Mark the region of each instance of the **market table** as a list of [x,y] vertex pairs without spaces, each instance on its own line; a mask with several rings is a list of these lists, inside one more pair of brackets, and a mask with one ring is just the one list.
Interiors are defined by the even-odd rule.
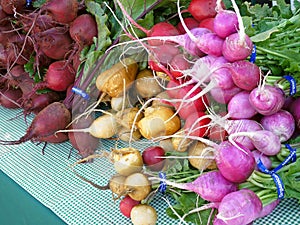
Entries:
[[[38,224],[53,224],[58,225],[62,224],[77,225],[106,224],[127,225],[131,224],[130,220],[121,215],[118,208],[118,202],[113,201],[110,191],[101,191],[76,177],[69,166],[80,158],[74,150],[70,155],[71,144],[67,142],[53,145],[47,145],[44,154],[42,154],[42,144],[38,145],[35,143],[28,142],[23,144],[10,146],[0,146],[0,202],[1,206],[0,215],[1,220],[8,220],[4,224],[14,225],[25,224],[33,225]],[[272,214],[262,219],[255,221],[253,225],[300,225],[300,220],[299,212],[300,204],[295,200],[291,199],[287,199],[282,201]],[[19,110],[11,110],[0,107],[0,123],[2,124],[0,128],[0,135],[1,139],[10,140],[15,140],[20,138],[25,132],[26,128],[23,117]],[[77,172],[100,185],[106,185],[109,178],[114,172],[108,160],[102,159],[93,161],[93,163],[81,164],[76,167]],[[158,195],[151,203],[158,211],[158,225],[174,225],[179,222],[169,218],[164,214],[168,204]],[[109,149],[116,145],[110,141],[101,141],[101,148]],[[142,141],[136,144],[136,147],[145,148],[146,143]],[[34,116],[29,116],[27,120],[28,125]],[[119,143],[119,148],[125,143]]]

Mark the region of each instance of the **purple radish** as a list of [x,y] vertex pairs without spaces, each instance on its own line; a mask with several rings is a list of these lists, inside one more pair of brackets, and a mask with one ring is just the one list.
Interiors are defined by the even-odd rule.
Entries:
[[294,117],[295,121],[296,121],[296,125],[298,128],[299,130],[300,128],[300,99],[298,96],[298,98],[294,100],[292,104],[291,103],[290,111]]
[[259,131],[249,132],[240,132],[229,135],[228,139],[231,143],[235,142],[231,139],[234,137],[244,136],[250,138],[255,148],[264,154],[269,156],[278,154],[279,153],[281,148],[281,144],[280,140],[278,136],[272,132],[267,130],[257,130]]
[[235,183],[240,183],[246,181],[247,179],[252,173],[255,167],[255,160],[253,155],[250,150],[241,145],[242,144],[237,143],[238,147],[232,144],[228,141],[222,141],[218,146],[216,150],[216,156],[215,160],[218,168],[224,177],[228,180]]
[[276,200],[264,206],[263,207],[262,211],[260,213],[258,218],[260,218],[264,217],[268,215],[276,208],[280,201],[279,199]]
[[265,129],[271,131],[279,137],[280,141],[280,142],[284,142],[290,139],[292,136],[295,130],[295,120],[291,113],[285,110],[281,110],[273,114],[266,116],[263,117],[260,122],[264,128]]
[[285,102],[285,97],[284,92],[280,88],[269,85],[265,85],[263,86],[259,86],[255,88],[250,92],[249,99],[250,103],[254,109],[258,112],[263,115],[270,115],[275,113],[279,111],[283,106]]
[[218,171],[210,171],[200,175],[197,179],[192,182],[188,183],[176,183],[171,181],[165,180],[164,180],[166,184],[180,189],[192,191],[198,194],[204,199],[211,202],[220,202],[227,194],[237,190],[237,185],[234,183],[229,181]]
[[[262,160],[261,161],[263,164],[267,169],[271,169],[272,165],[272,162],[270,158],[264,154],[257,150],[253,150],[252,153],[254,157],[256,162],[258,162],[258,160]],[[256,164],[255,169],[255,170],[259,171],[258,167],[257,166]]]
[[219,37],[224,38],[225,38],[231,34],[236,33],[238,29],[238,20],[237,16],[235,12],[231,10],[220,10],[215,17],[213,27],[214,25],[214,31]]
[[[224,127],[227,132],[229,135],[240,132],[254,132],[260,130],[264,129],[263,128],[261,125],[261,124],[254,120],[248,119],[238,119],[236,120],[227,120],[225,125]],[[255,147],[252,142],[251,139],[245,136],[239,136],[241,137],[237,137],[233,138],[234,141],[239,143],[241,144],[250,150],[254,150],[256,148]]]
[[259,67],[255,64],[247,60],[239,60],[241,61],[237,61],[230,64],[229,69],[230,69],[232,73],[232,77],[234,84],[244,90],[250,91],[254,89],[254,88],[258,86],[260,79],[260,71]]
[[231,99],[228,103],[228,114],[231,118],[236,119],[248,119],[252,117],[257,114],[257,112],[255,108],[253,108],[249,101],[249,98],[250,92],[246,91],[242,91],[240,92],[231,98]]
[[245,225],[250,223],[259,217],[262,210],[262,203],[260,199],[252,190],[246,189],[242,189],[235,192],[230,193],[223,198],[218,208],[218,212],[215,217],[219,222],[214,224],[238,225]]
[[210,90],[210,94],[213,99],[217,102],[223,104],[227,104],[232,98],[234,96],[241,91],[243,90],[234,85],[232,88],[225,89],[219,88],[221,87],[216,87]]
[[246,35],[245,34],[245,39],[243,42],[240,38],[240,37],[239,33],[234,33],[226,37],[226,38],[222,47],[222,53],[225,58],[230,62],[238,61],[240,60],[244,60],[251,54],[253,46],[253,44],[250,38]]

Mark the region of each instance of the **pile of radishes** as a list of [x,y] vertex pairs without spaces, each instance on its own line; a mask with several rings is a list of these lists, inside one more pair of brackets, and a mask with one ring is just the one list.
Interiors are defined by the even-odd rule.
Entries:
[[[69,140],[83,158],[77,164],[99,157],[109,157],[116,172],[106,187],[97,186],[79,175],[84,180],[101,189],[110,189],[120,201],[120,211],[136,225],[155,224],[157,219],[155,207],[143,202],[151,195],[153,185],[162,181],[167,185],[197,193],[208,204],[192,210],[189,214],[209,208],[216,208],[218,212],[211,220],[212,224],[245,225],[267,214],[280,202],[276,199],[266,202],[252,190],[242,187],[258,169],[256,163],[262,161],[267,169],[272,170],[275,157],[278,164],[285,160],[282,156],[286,143],[298,136],[300,128],[300,102],[298,94],[288,97],[279,85],[266,84],[267,77],[255,63],[248,61],[254,47],[251,39],[246,33],[239,10],[234,0],[230,9],[226,9],[221,0],[191,0],[187,8],[182,9],[178,0],[177,25],[165,20],[156,24],[149,30],[138,24],[125,9],[121,1],[116,0],[116,4],[123,13],[125,24],[129,27],[121,26],[124,32],[133,40],[113,45],[112,49],[120,45],[123,50],[116,63],[109,63],[86,79],[95,81],[95,101],[82,110],[76,111],[68,104],[75,92],[88,101],[90,97],[75,87],[76,73],[81,63],[79,56],[84,47],[91,45],[98,32],[95,18],[85,10],[85,3],[74,0],[48,1],[38,9],[26,8],[25,1],[1,1],[0,16],[1,41],[0,48],[1,81],[0,104],[8,108],[23,108],[24,114],[35,113],[35,117],[24,136],[16,141],[1,140],[0,145],[18,144],[28,141],[58,143]],[[178,183],[154,175],[170,168],[168,158],[188,160],[190,166],[200,171],[197,179],[190,183]],[[115,149],[100,155],[94,153],[101,138],[127,142],[129,148]],[[134,142],[139,140],[153,142],[154,147],[147,149],[136,149],[132,147]],[[131,26],[140,29],[147,37],[137,38]],[[147,52],[147,62],[140,60],[141,52]],[[178,219],[184,220],[188,214]],[[271,202],[272,207],[265,211]],[[17,22],[11,23],[12,17]]]

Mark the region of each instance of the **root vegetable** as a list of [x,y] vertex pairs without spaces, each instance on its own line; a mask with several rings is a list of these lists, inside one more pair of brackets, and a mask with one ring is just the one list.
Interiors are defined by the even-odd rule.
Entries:
[[62,60],[66,58],[66,54],[71,51],[73,42],[69,34],[67,29],[64,27],[53,27],[39,33],[37,33],[35,38],[39,46],[41,52],[42,52],[48,57],[55,60]]
[[[88,133],[82,132],[83,133],[75,132],[77,133],[69,132],[68,135],[71,145],[78,151],[79,155],[83,157],[83,158],[93,154],[99,145],[99,139],[95,137]],[[90,126],[93,121],[93,119],[90,115],[89,117],[83,117],[79,119],[74,123],[70,126],[70,129],[81,129]]]
[[107,70],[98,75],[96,82],[96,87],[97,85],[98,90],[107,94],[112,97],[118,97],[122,95],[124,91],[124,86],[127,88],[132,84],[135,79],[136,76],[138,71],[138,65],[135,60],[134,60],[130,58],[125,58]]
[[2,9],[5,13],[10,15],[15,13],[16,12],[14,11],[19,12],[23,10],[26,3],[26,0],[1,0],[1,5]]
[[150,70],[146,69],[139,72],[136,78],[135,85],[137,92],[142,98],[149,98],[155,96],[164,90],[163,89],[158,83],[158,80],[154,77],[153,72]]
[[61,1],[53,0],[48,0],[42,7],[41,9],[51,16],[53,20],[58,22],[61,23],[69,23],[74,20],[77,16],[79,8],[79,2],[76,0],[59,0]]
[[66,91],[70,85],[74,82],[75,78],[75,71],[73,67],[65,61],[56,61],[52,63],[51,63],[48,69],[44,78],[44,81],[37,84],[34,89],[37,90],[48,88],[55,91]]
[[[189,146],[188,150],[188,154],[189,158],[188,159],[190,163],[193,167],[198,169],[201,171],[203,171],[207,169],[216,169],[216,165],[213,159],[210,159],[214,157],[214,152],[210,150],[209,150],[208,146],[203,143],[199,141],[198,141]],[[204,158],[199,158],[199,157],[203,157]]]
[[140,173],[133,173],[126,178],[124,184],[125,184],[125,188],[127,191],[129,196],[133,199],[137,201],[141,201],[143,200],[150,194],[151,190],[151,184],[147,177],[144,174]]
[[178,130],[171,139],[172,147],[173,150],[179,152],[183,152],[187,151],[188,147],[193,143],[193,140],[189,139],[186,135],[188,131],[186,131],[182,129]]
[[152,206],[143,204],[139,204],[139,205],[133,207],[130,214],[131,222],[132,220],[133,225],[155,225],[157,221],[157,215],[156,211]]
[[141,203],[140,201],[136,201],[134,200],[129,196],[125,196],[120,202],[119,209],[120,207],[120,212],[125,216],[129,218],[130,218],[131,211],[133,207],[140,204]]
[[81,14],[72,21],[70,25],[69,32],[72,39],[81,46],[88,46],[92,44],[93,42],[93,38],[97,36],[97,25],[95,19],[92,15],[88,14]]
[[178,116],[174,115],[174,111],[167,107],[159,106],[157,107],[149,107],[145,109],[144,116],[137,124],[137,126],[143,137],[150,139],[155,138],[160,136],[169,135],[173,134],[180,129],[181,124],[180,119]]
[[296,128],[295,125],[295,120],[291,113],[285,110],[280,110],[277,112],[267,116],[263,116],[263,117],[260,121],[261,125],[267,130],[272,132],[279,137],[281,143],[289,140],[292,136]]
[[215,160],[219,170],[226,179],[232,182],[237,183],[244,182],[252,173],[255,167],[255,160],[250,150],[246,148],[238,143],[237,144],[240,148],[236,147],[228,141],[222,141],[218,146],[216,150],[216,156]]
[[283,107],[285,100],[285,96],[283,91],[279,88],[274,86],[268,85],[262,85],[264,86],[259,86],[253,89],[250,93],[249,97],[249,101],[252,107],[261,114],[264,115],[269,115],[273,114],[277,112]]
[[0,95],[0,105],[6,108],[14,109],[19,108],[21,107],[20,102],[22,95],[22,91],[18,88],[9,88],[2,92],[1,90]]
[[160,157],[165,156],[165,152],[163,148],[159,146],[150,146],[143,150],[142,155],[143,161],[147,168],[154,171],[158,171],[162,169],[164,165],[164,159]]
[[124,176],[128,176],[130,175],[141,171],[143,166],[143,159],[141,154],[137,149],[133,148],[123,148],[119,149],[113,149],[111,153],[111,158],[114,163],[114,167],[117,173]]
[[7,145],[21,144],[30,140],[39,142],[41,139],[55,134],[55,132],[66,127],[70,123],[71,119],[71,115],[69,110],[65,106],[65,105],[59,102],[54,102],[46,107],[37,114],[31,124],[27,130],[25,135],[18,140],[14,141],[10,141],[0,140],[0,144]]

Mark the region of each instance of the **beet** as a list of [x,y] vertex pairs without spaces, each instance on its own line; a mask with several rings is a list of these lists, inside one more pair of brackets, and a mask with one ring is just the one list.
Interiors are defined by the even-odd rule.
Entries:
[[21,12],[24,8],[26,3],[26,0],[1,0],[1,6],[3,11],[7,14],[14,14],[14,8],[17,12]]
[[93,42],[93,38],[97,36],[97,25],[95,19],[92,15],[88,14],[83,14],[79,16],[70,24],[69,32],[72,39],[81,46],[91,45]]
[[15,108],[19,108],[21,106],[18,103],[18,102],[22,96],[22,91],[20,89],[16,88],[8,88],[2,93],[1,91],[0,100],[0,105],[6,108],[15,109]]
[[[88,133],[82,132],[69,132],[68,135],[71,145],[77,150],[79,155],[80,155],[84,158],[94,153],[97,148],[99,145],[99,139],[94,137]],[[92,124],[93,120],[94,119],[90,116],[88,117],[81,117],[77,122],[72,124],[69,129],[82,129],[88,127]]]
[[44,11],[53,18],[53,20],[58,22],[61,23],[69,23],[73,21],[77,16],[78,11],[78,7],[79,5],[77,0],[48,0],[42,7],[42,11]]
[[37,34],[35,39],[38,44],[41,51],[47,56],[52,59],[56,60],[60,60],[65,58],[67,53],[71,51],[72,49],[72,44],[73,42],[70,36],[66,27],[51,27],[53,28],[47,29],[47,30]]
[[23,108],[25,113],[28,114],[32,112],[36,114],[38,114],[41,110],[47,106],[52,103],[60,100],[60,97],[58,93],[54,92],[46,92],[48,93],[38,94],[34,94],[31,98],[24,101],[22,105]]
[[54,102],[46,107],[36,115],[31,124],[27,130],[24,136],[19,139],[14,141],[0,140],[0,144],[5,145],[14,145],[23,143],[31,140],[34,141],[41,142],[55,134],[56,131],[63,129],[70,123],[71,119],[71,114],[69,110],[65,106],[65,105],[59,102]]

